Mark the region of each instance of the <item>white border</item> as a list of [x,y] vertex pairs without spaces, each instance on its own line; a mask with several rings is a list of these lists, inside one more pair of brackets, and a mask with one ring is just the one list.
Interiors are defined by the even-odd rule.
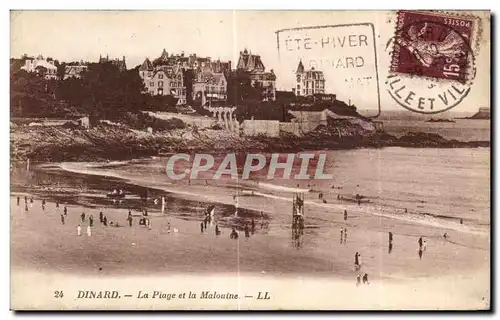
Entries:
[[[48,0],[43,1],[15,1],[9,7],[7,1],[1,3],[1,35],[3,39],[1,66],[2,70],[3,108],[0,118],[3,138],[0,139],[2,154],[0,159],[1,177],[0,192],[3,201],[0,201],[2,209],[2,225],[3,244],[0,248],[3,260],[1,267],[4,285],[1,294],[1,319],[13,319],[15,315],[9,311],[10,305],[10,288],[9,284],[10,274],[10,259],[9,254],[10,234],[9,201],[10,187],[8,175],[9,160],[9,81],[8,77],[9,71],[7,61],[10,57],[9,46],[10,42],[9,15],[10,9],[109,9],[149,10],[160,9],[194,9],[198,10],[235,9],[277,9],[294,10],[326,9],[330,10],[407,9],[446,9],[451,10],[464,9],[491,9],[493,13],[500,13],[500,1],[475,0],[471,1],[449,1],[421,0],[417,2],[411,1],[363,1],[359,0],[341,1],[319,1],[315,0],[301,1],[282,0],[270,2],[269,0],[235,1],[212,1],[202,0],[178,1],[174,3],[170,1],[139,1],[123,0],[112,3],[108,1],[96,0],[76,1]],[[93,314],[94,318],[122,318],[122,314],[109,315],[103,314]],[[177,318],[178,314],[161,314],[153,317],[162,317]],[[145,315],[134,314],[126,317],[134,319],[139,319]],[[75,314],[58,315],[60,319],[68,319]],[[38,317],[53,318],[52,314],[42,314],[36,315]],[[375,314],[371,316],[382,319],[388,316],[384,314]],[[498,74],[498,63],[492,71],[492,77]],[[288,317],[289,313],[280,315],[273,315],[273,318],[281,318]],[[219,314],[203,314],[202,317],[219,317]],[[498,32],[494,32],[493,44],[498,41]],[[427,318],[434,318],[440,315],[421,314]],[[390,316],[392,318],[406,318],[404,314]],[[492,91],[499,92],[499,86],[497,81]],[[494,110],[495,120],[498,124],[498,112]],[[197,315],[180,315],[186,318],[193,318]],[[259,318],[271,317],[270,315],[258,314]],[[500,134],[497,129],[497,133],[492,141],[496,141]],[[498,216],[493,230],[497,232]],[[498,246],[495,246],[495,257],[498,257]],[[491,104],[491,109],[496,107],[496,99]],[[498,188],[493,197],[498,199]],[[243,316],[256,316],[246,312]],[[494,303],[498,308],[498,299]],[[481,317],[473,314],[469,317]],[[312,317],[312,315],[301,315],[305,317]],[[234,313],[226,316],[234,317]],[[498,51],[495,55],[498,61]],[[85,314],[85,318],[92,315]],[[18,316],[27,317],[27,314]],[[418,8],[413,7],[416,3]]]

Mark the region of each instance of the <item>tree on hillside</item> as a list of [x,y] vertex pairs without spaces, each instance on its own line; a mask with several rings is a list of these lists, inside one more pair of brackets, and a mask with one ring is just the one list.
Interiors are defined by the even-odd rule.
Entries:
[[42,66],[37,66],[35,69],[36,73],[41,77],[43,78],[47,74],[47,70],[48,71],[46,67]]
[[57,78],[60,80],[64,80],[65,71],[66,67],[66,63],[63,62],[62,64],[58,64],[57,67]]
[[88,70],[83,73],[81,79],[76,79],[72,78],[61,81],[58,93],[58,98],[67,102],[82,112],[98,117],[109,119],[114,119],[120,116],[120,113],[131,111],[139,111],[143,109],[145,104],[145,99],[142,93],[144,86],[137,68],[122,72],[113,64],[109,62],[107,63],[93,63],[88,65]]

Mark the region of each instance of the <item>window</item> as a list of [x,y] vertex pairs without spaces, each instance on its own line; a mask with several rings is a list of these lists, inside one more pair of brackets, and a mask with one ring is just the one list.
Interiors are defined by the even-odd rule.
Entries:
[[159,73],[158,77],[159,79],[163,79],[163,74],[161,73]]
[[163,95],[163,88],[158,88],[158,90],[157,94],[159,95]]
[[154,87],[154,82],[150,82],[150,86],[153,87]]
[[163,81],[159,81],[158,84],[159,87],[163,87],[163,83],[164,85]]
[[173,82],[171,80],[170,85],[170,87],[173,87]]

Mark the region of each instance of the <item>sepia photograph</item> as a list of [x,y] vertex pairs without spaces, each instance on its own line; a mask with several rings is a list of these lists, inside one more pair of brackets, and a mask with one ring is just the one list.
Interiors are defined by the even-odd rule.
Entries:
[[491,309],[491,67],[490,11],[411,10],[376,11],[294,10],[10,10],[10,308],[15,311],[68,310],[298,310],[361,311],[402,310],[463,311]]

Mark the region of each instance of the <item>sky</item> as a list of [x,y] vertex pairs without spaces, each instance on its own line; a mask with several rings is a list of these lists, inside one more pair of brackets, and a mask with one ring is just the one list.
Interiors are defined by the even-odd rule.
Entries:
[[[11,57],[19,57],[24,53],[33,56],[40,54],[62,61],[97,61],[100,54],[112,58],[125,56],[128,68],[132,68],[142,63],[146,57],[153,59],[159,56],[164,48],[170,53],[195,53],[199,56],[208,56],[213,59],[230,60],[235,68],[241,50],[247,49],[261,57],[267,71],[273,69],[277,76],[277,89],[290,91],[295,85],[295,70],[299,60],[303,60],[306,70],[313,66],[324,71],[328,93],[337,93],[339,99],[352,102],[360,109],[378,110],[380,104],[382,110],[402,108],[388,95],[384,80],[388,74],[390,58],[386,48],[387,41],[394,35],[394,13],[371,11],[226,11],[11,11]],[[490,89],[489,56],[489,28],[484,24],[480,49],[477,53],[476,62],[478,72],[468,96],[453,110],[458,111],[473,111],[482,106],[489,106]],[[276,32],[280,30],[316,26],[347,24],[372,23],[373,29],[369,26],[330,27],[315,29],[287,30],[280,32],[278,41]],[[314,41],[317,45],[311,50],[305,50],[305,46],[313,46]],[[309,44],[304,44],[305,39],[311,39]]]

